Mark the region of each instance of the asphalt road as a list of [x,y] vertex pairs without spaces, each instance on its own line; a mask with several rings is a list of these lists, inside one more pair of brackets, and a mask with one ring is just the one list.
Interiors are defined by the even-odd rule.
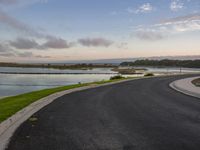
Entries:
[[34,115],[39,120],[33,121],[27,120],[16,132],[9,145],[8,150],[200,150],[200,100],[196,98],[193,98],[177,92],[169,88],[168,84],[172,81],[183,77],[163,77],[159,78],[145,79],[126,82],[118,84],[73,93],[63,96]]

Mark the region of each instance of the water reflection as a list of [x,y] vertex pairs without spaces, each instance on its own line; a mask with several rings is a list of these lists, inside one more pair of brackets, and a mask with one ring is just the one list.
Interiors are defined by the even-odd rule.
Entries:
[[37,90],[59,86],[66,85],[75,84],[79,82],[83,83],[90,82],[105,80],[109,79],[112,75],[101,75],[103,74],[97,75],[86,74],[82,75],[34,75],[26,74],[22,75],[12,74],[0,74],[0,97],[8,96],[13,95],[24,93],[32,91]]
[[[65,70],[53,69],[31,68],[20,68],[0,67],[0,72],[6,72],[10,74],[2,74],[0,73],[0,97],[2,97],[20,94],[32,91],[55,87],[65,85],[76,84],[80,82],[82,83],[98,81],[104,80],[108,80],[113,75],[112,73],[116,74],[117,73],[110,70],[112,69],[108,68],[101,68],[90,70]],[[171,73],[178,73],[180,72],[180,68],[148,68],[147,72],[152,72],[156,74]],[[200,69],[194,69],[182,68],[181,70],[183,73],[200,72]],[[11,74],[15,72],[24,73],[28,73],[26,74]],[[53,74],[54,73],[73,73],[71,74]],[[47,73],[45,74],[28,74],[30,73]],[[131,76],[144,76],[142,75],[128,75]],[[74,73],[82,73],[80,74],[72,74]],[[48,74],[48,73],[52,73],[52,74]]]

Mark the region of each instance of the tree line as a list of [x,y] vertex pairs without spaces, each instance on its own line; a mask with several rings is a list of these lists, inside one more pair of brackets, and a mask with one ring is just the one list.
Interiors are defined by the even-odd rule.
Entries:
[[133,62],[123,62],[119,65],[122,66],[147,66],[164,67],[177,67],[194,68],[200,68],[200,59],[198,60],[171,60],[167,59],[159,60],[152,60],[146,59],[144,60],[137,60]]

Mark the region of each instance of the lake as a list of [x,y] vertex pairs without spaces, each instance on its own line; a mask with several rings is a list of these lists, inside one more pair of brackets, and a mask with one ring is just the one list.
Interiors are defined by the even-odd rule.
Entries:
[[[108,80],[111,76],[113,76],[117,74],[116,72],[111,71],[111,68],[101,68],[89,70],[61,70],[57,69],[35,68],[30,68],[0,67],[0,97],[4,97],[9,96],[16,95],[42,89],[51,88],[64,85],[76,84],[80,82],[82,83],[98,81],[104,80]],[[146,68],[149,70],[146,72],[153,72],[158,74],[167,73],[178,73],[180,72],[180,68]],[[183,71],[181,72],[200,72],[200,69],[191,69],[185,68],[181,70]],[[131,76],[139,76],[137,75],[128,75]],[[19,74],[14,74],[17,73]]]
[[[112,72],[110,68],[102,68],[90,70],[66,70],[39,68],[30,68],[0,67],[0,97],[2,97],[20,94],[25,93],[32,91],[39,90],[47,88],[51,88],[64,85],[76,84],[80,82],[82,83],[98,81],[105,80],[107,80],[117,72]],[[19,74],[15,74],[16,72],[19,73]],[[67,74],[62,74],[65,73]]]
[[116,74],[116,72],[111,71],[111,68],[97,68],[90,70],[75,70],[65,69],[65,70],[46,68],[28,68],[12,67],[0,67],[0,73],[12,73],[10,74],[14,73],[25,74],[25,73],[30,74]]

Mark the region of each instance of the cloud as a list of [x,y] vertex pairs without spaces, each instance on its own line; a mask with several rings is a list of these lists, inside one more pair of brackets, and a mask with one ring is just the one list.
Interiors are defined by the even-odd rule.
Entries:
[[119,43],[118,42],[116,46],[118,47],[116,48],[123,49],[128,49],[128,42],[123,42],[125,41]]
[[4,52],[6,53],[0,53],[0,56],[3,57],[10,57],[17,56],[13,53],[9,52]]
[[182,16],[165,20],[163,20],[159,23],[148,26],[139,26],[138,28],[134,29],[134,35],[138,38],[142,39],[143,40],[149,40],[154,41],[158,40],[163,39],[171,35],[178,34],[185,32],[189,32],[200,31],[200,14],[190,14],[192,15]]
[[184,8],[184,4],[185,3],[181,2],[181,0],[172,0],[172,1],[170,5],[170,9],[173,11],[178,11]]
[[0,23],[10,27],[14,29],[15,30],[22,32],[28,35],[29,36],[33,37],[46,39],[50,40],[54,39],[58,39],[58,38],[52,35],[42,33],[38,31],[32,27],[20,21],[13,17],[2,11],[0,11]]
[[5,44],[1,43],[0,44],[0,56],[3,57],[7,57],[16,56],[16,53],[13,49],[8,46],[10,45],[8,45],[4,43]]
[[144,4],[137,9],[135,13],[147,13],[153,11],[153,7],[150,3],[146,3]]
[[113,42],[107,39],[101,38],[81,38],[83,39],[79,39],[78,42],[80,44],[84,46],[91,47],[91,46],[94,47],[108,47],[112,45],[113,43]]
[[137,14],[142,13],[148,13],[153,11],[154,9],[154,8],[150,3],[146,3],[140,6],[138,7],[140,8],[134,9],[129,7],[127,10],[128,13],[133,13]]
[[15,51],[11,48],[10,48],[8,44],[2,43],[0,43],[0,56],[15,56]]
[[47,38],[48,36],[49,35],[45,35],[41,33],[40,33],[28,25],[18,20],[4,12],[0,10],[0,23],[10,27],[16,30],[27,34],[31,36],[43,38]]
[[[35,55],[34,53],[30,52],[16,52],[16,56],[15,54],[16,57],[27,58],[32,58],[30,57],[35,58],[52,58],[49,56]],[[9,55],[8,57],[10,57]]]
[[0,0],[0,4],[10,5],[11,4],[16,4],[20,1],[18,0]]
[[65,48],[69,48],[73,45],[70,43],[69,43],[65,40],[52,35],[46,34],[40,32],[28,25],[14,18],[6,13],[2,11],[0,11],[0,23],[10,27],[15,30],[19,31],[26,34],[28,36],[33,38],[42,39],[46,41],[43,45],[39,45],[37,42],[32,39],[32,40],[29,39],[19,38],[15,41],[10,41],[10,45],[18,49],[33,49],[33,48],[37,49],[41,48],[42,49],[55,48],[60,49]]
[[8,48],[9,46],[11,47],[20,50],[38,49],[39,50],[56,49],[67,49],[72,47],[76,45],[76,44],[80,44],[83,46],[92,47],[90,46],[97,47],[108,47],[113,44],[113,42],[109,40],[102,38],[84,38],[80,39],[76,42],[67,42],[67,41],[60,38],[48,38],[45,42],[41,43],[36,42],[34,39],[30,39],[26,38],[27,39],[21,38],[17,38],[16,40],[12,41],[8,41]]
[[8,5],[6,6],[11,5],[26,5],[24,6],[36,3],[46,3],[49,1],[47,0],[0,0],[0,5]]
[[138,28],[134,29],[134,32],[136,36],[137,37],[144,40],[149,40],[153,41],[162,39],[168,37],[168,35],[179,34],[179,33],[188,32],[200,31],[200,14],[191,14],[193,15],[182,16],[165,20],[163,20],[156,24],[148,26],[139,26]]
[[40,58],[51,58],[48,56],[36,55],[32,52],[23,52],[17,51],[9,47],[9,45],[1,43],[0,44],[0,57],[21,57],[25,58],[26,57],[31,58],[29,57]]
[[19,49],[31,49],[36,48],[36,49],[40,47],[38,43],[32,39],[32,40],[29,39],[17,38],[16,41],[11,41],[9,42],[11,46],[16,48]]
[[[11,28],[27,36],[27,38],[17,38],[16,40],[12,41],[8,41],[8,43],[11,48],[15,48],[15,50],[22,50],[35,49],[39,50],[54,49],[64,49],[73,47],[76,43],[80,44],[84,46],[91,47],[89,46],[100,47],[109,47],[113,42],[109,40],[102,38],[84,38],[80,39],[76,42],[69,42],[66,40],[59,37],[47,34],[44,33],[24,23],[19,20],[0,10],[0,23],[10,27]],[[44,42],[42,43],[41,43],[42,40]],[[41,42],[39,43],[38,41],[39,41]]]
[[[4,25],[20,33],[20,36],[23,35],[23,38],[17,38],[16,40],[0,42],[0,57],[32,57],[43,58],[47,58],[47,56],[35,55],[33,52],[29,51],[26,52],[22,50],[35,50],[35,49],[39,50],[56,49],[69,48],[73,45],[72,44],[61,38],[53,35],[47,34],[21,21],[5,12],[0,9],[0,24]],[[2,5],[29,5],[37,2],[42,3],[46,3],[49,1],[47,0],[29,0],[31,1],[23,0],[0,0],[0,6],[5,7]],[[40,42],[43,41],[43,43]]]
[[0,52],[6,52],[8,48],[4,45],[2,44],[0,44]]
[[159,27],[163,27],[167,28],[173,32],[178,32],[195,31],[200,30],[200,14],[190,14],[192,15],[182,16],[178,17],[165,20],[161,21],[160,24],[153,25],[156,27],[156,26]]
[[0,56],[3,57],[7,57],[16,56],[14,52],[15,51],[11,49],[8,45],[0,43]]
[[37,55],[33,55],[33,57],[38,58],[52,58],[54,57],[48,56]]
[[21,50],[36,49],[44,50],[49,49],[59,49],[70,48],[74,45],[72,43],[68,43],[67,41],[60,38],[51,38],[47,39],[45,43],[40,44],[33,39],[30,39],[18,38],[14,41],[9,41],[9,45],[15,48],[20,50],[21,48]]
[[74,45],[72,43],[68,43],[67,41],[60,38],[49,38],[51,39],[47,39],[49,40],[42,45],[40,46],[46,49],[46,48],[59,49],[70,48]]
[[136,37],[140,39],[150,41],[155,41],[160,40],[166,37],[160,32],[155,30],[141,30],[143,29],[139,30],[136,32]]
[[180,23],[174,24],[173,29],[175,30],[173,31],[179,32],[194,31],[200,30],[200,21],[188,21],[190,22]]
[[200,20],[200,14],[198,13],[194,13],[196,14],[185,15],[187,16],[181,16],[177,17],[164,20],[161,21],[161,23],[169,23],[167,24],[171,23],[182,22],[189,21]]
[[31,52],[21,52],[23,53],[18,53],[18,57],[33,57],[35,55]]

